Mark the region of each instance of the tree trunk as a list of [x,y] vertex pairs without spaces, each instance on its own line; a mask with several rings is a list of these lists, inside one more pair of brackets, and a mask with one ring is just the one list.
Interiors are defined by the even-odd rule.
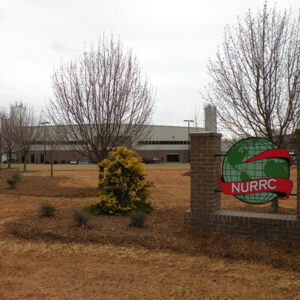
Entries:
[[[100,161],[101,162],[107,157],[108,153],[102,150],[101,149],[100,154],[98,165],[99,165]],[[103,166],[99,166],[99,179],[101,179],[103,175],[104,169],[104,167]]]
[[53,177],[53,150],[51,150],[50,155],[50,175],[52,179]]
[[7,159],[8,165],[8,169],[12,168],[11,167],[11,156],[9,153]]
[[279,212],[279,206],[278,199],[274,199],[273,201],[272,199],[271,209],[272,207],[272,212],[275,213]]
[[23,170],[25,173],[27,166],[27,154],[24,154],[24,161],[23,166]]

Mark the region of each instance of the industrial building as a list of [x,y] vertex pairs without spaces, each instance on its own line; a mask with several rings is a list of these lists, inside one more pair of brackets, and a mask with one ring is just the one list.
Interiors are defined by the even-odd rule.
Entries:
[[[177,126],[149,125],[145,127],[144,134],[137,140],[127,137],[121,144],[138,152],[139,155],[147,161],[166,162],[188,162],[190,146],[189,137],[189,133],[208,131],[216,131],[216,112],[215,108],[211,106],[207,106],[204,110],[205,114],[205,126],[200,128],[193,126],[192,120],[188,120],[188,126]],[[41,138],[33,142],[31,149],[27,158],[27,163],[49,163],[53,160],[54,163],[89,163],[88,159],[81,154],[72,150],[72,146],[80,147],[81,141],[51,142],[53,139],[54,126],[43,126],[41,132]],[[20,163],[24,162],[24,158],[21,154],[17,154],[16,160]],[[47,137],[52,136],[52,138]]]

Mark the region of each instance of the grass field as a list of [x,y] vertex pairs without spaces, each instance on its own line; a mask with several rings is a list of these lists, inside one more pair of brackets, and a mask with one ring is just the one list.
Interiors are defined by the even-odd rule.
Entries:
[[[147,226],[141,229],[130,227],[128,217],[93,216],[91,228],[78,228],[73,225],[71,215],[73,209],[78,209],[95,202],[94,194],[97,190],[97,165],[55,165],[54,178],[50,179],[47,165],[28,165],[29,171],[23,175],[15,190],[9,189],[5,181],[7,169],[3,168],[0,172],[0,299],[300,299],[300,244],[250,239],[238,237],[209,234],[188,230],[183,227],[183,211],[189,208],[190,186],[187,165],[173,164],[146,165],[148,179],[154,181],[155,185],[151,198],[155,208],[154,213],[148,217]],[[270,211],[270,204],[256,207],[245,204],[233,198],[227,196],[222,198],[223,209]],[[38,217],[37,212],[41,203],[47,201],[57,208],[56,217],[44,220]],[[282,213],[295,213],[296,197],[280,202]],[[295,181],[297,170],[292,168],[291,178]]]
[[[80,165],[64,164],[54,164],[53,167],[54,167],[54,171],[93,171],[98,170],[98,166],[95,164],[84,164]],[[145,169],[189,169],[191,164],[187,163],[162,163],[160,164],[145,164]],[[50,173],[50,165],[48,164],[28,164],[27,166],[27,170],[30,171],[47,171],[47,169]],[[12,168],[16,169],[23,170],[23,165],[21,164],[12,164]],[[3,169],[7,168],[7,164],[2,164],[0,165]]]

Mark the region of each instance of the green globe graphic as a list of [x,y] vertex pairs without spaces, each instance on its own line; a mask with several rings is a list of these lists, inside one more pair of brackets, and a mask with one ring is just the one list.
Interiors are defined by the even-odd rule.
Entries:
[[[258,154],[271,149],[279,148],[277,145],[267,139],[254,137],[255,138],[248,138],[240,141],[234,145],[232,147],[227,153],[223,163],[223,178],[224,182],[232,182],[245,181],[266,178],[282,178],[289,179],[289,165],[287,159],[277,158],[269,158],[247,163],[242,163]],[[263,204],[272,201],[277,197],[277,193],[267,192],[259,193],[241,195],[233,195],[237,198],[242,201],[253,204]]]

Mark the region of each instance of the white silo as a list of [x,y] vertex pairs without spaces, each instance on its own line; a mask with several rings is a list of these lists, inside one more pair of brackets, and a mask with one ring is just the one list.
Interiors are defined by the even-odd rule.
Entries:
[[212,105],[207,105],[204,107],[205,117],[205,131],[208,131],[217,132],[217,128],[216,111],[216,107]]
[[24,115],[26,108],[23,104],[17,104],[13,106],[11,106],[10,118],[11,118],[16,121],[17,121],[21,120]]

